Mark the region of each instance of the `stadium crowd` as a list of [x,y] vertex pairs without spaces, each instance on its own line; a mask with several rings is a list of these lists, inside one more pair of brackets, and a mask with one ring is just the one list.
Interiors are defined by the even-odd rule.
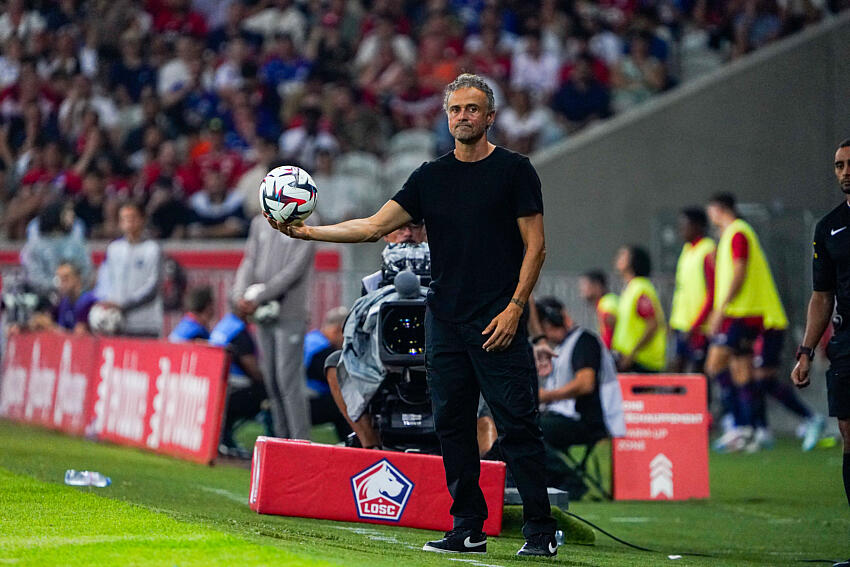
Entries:
[[462,70],[479,73],[493,84],[500,113],[492,139],[525,154],[674,86],[680,78],[680,43],[687,30],[699,29],[726,58],[737,57],[845,7],[846,0],[790,0],[602,1],[434,0],[419,2],[384,0],[252,0],[42,1],[6,0],[0,19],[0,189],[3,203],[2,231],[9,239],[21,239],[36,230],[30,221],[51,201],[71,202],[87,237],[109,239],[118,235],[118,207],[129,200],[142,202],[153,238],[243,237],[257,208],[255,190],[264,172],[280,160],[301,165],[313,173],[326,195],[325,220],[337,220],[366,212],[386,197],[380,185],[393,185],[427,157],[450,148],[452,141],[441,113],[441,89]]

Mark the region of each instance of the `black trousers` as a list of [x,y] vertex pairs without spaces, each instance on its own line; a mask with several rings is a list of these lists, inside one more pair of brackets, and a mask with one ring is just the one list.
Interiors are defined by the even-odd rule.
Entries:
[[531,348],[528,343],[524,316],[521,321],[512,345],[504,351],[486,352],[481,348],[486,339],[481,333],[493,317],[505,307],[494,306],[493,310],[466,323],[452,323],[435,319],[429,309],[426,313],[426,370],[433,406],[436,431],[440,441],[448,488],[453,500],[451,511],[455,528],[481,530],[488,513],[485,500],[479,485],[480,469],[476,429],[479,392],[490,407],[499,435],[500,447],[524,504],[524,535],[553,534],[557,523],[552,517],[543,475],[545,456],[537,406],[537,377]]

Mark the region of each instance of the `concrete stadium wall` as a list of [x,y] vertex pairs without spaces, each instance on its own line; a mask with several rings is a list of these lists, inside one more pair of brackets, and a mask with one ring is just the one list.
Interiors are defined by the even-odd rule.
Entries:
[[850,14],[846,14],[770,47],[589,130],[532,157],[543,182],[546,211],[548,255],[545,270],[580,272],[597,266],[609,269],[614,253],[622,243],[650,243],[656,218],[686,205],[703,204],[708,196],[721,190],[735,192],[741,201],[768,204],[774,209],[794,210],[807,209],[819,216],[840,202],[840,194],[832,172],[832,156],[839,140],[850,136],[850,75],[844,66],[850,58]]

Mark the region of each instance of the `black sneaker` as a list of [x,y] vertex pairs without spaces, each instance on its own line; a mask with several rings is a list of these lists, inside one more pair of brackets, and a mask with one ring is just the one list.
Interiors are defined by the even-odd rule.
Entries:
[[526,542],[523,546],[517,553],[518,556],[534,556],[551,557],[557,555],[557,550],[558,544],[553,534],[538,534],[528,538]]
[[432,552],[451,553],[486,553],[486,535],[482,532],[468,529],[458,528],[447,531],[443,539],[428,542],[423,546],[423,550]]
[[850,567],[850,559],[846,560],[848,561],[839,562],[834,564],[833,567]]

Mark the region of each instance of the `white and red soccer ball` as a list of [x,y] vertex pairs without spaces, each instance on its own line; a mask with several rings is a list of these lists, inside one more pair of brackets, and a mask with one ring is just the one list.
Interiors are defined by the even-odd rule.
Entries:
[[287,165],[278,167],[268,172],[259,187],[259,196],[261,209],[277,222],[290,223],[304,220],[312,213],[316,206],[318,190],[315,183],[309,174],[301,168]]

